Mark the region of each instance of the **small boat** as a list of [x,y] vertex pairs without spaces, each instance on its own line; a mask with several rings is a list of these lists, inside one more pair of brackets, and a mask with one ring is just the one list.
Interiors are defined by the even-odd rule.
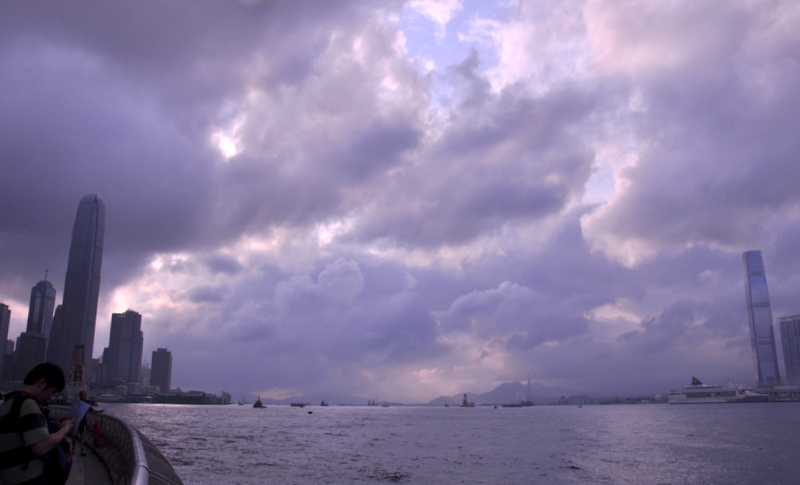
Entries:
[[254,408],[263,408],[265,407],[260,399],[260,395],[259,393],[258,398],[253,405]]
[[473,402],[468,401],[467,395],[466,392],[463,396],[461,407],[475,407],[475,403]]
[[323,399],[320,404],[320,406],[325,407],[329,406],[328,402],[327,404]]
[[298,402],[294,402],[289,405],[292,407],[297,407],[301,408],[305,407],[305,403]]
[[742,403],[765,402],[769,402],[769,396],[759,393],[753,391],[748,389],[745,389],[740,392],[734,397],[728,398],[727,402],[734,403]]

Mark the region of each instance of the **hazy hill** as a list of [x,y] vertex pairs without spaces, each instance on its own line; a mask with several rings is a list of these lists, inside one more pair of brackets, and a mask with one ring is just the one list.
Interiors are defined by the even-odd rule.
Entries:
[[[517,381],[502,384],[487,393],[479,394],[467,392],[468,400],[476,403],[476,405],[489,404],[518,403],[526,399],[527,389],[527,385]],[[536,403],[547,402],[554,401],[563,395],[568,396],[576,392],[570,389],[559,387],[550,387],[537,383],[531,383],[530,395],[530,399]],[[451,396],[443,396],[430,401],[429,405],[442,405],[446,404],[455,405],[459,405],[462,401],[464,392]]]

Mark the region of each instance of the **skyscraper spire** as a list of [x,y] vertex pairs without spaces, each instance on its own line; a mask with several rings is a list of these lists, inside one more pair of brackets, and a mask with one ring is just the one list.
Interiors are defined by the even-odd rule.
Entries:
[[87,374],[91,363],[93,348],[103,249],[105,211],[103,202],[95,195],[87,195],[80,202],[74,223],[67,270],[63,294],[63,302],[53,321],[47,355],[48,361],[56,363],[66,371],[70,369],[72,357],[75,346],[83,346],[85,350]]

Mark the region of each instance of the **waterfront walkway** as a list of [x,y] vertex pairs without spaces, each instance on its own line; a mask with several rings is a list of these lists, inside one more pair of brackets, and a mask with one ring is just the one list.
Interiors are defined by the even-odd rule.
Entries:
[[106,467],[92,449],[86,446],[86,455],[81,457],[78,451],[73,456],[73,463],[69,478],[65,485],[112,485],[111,477]]

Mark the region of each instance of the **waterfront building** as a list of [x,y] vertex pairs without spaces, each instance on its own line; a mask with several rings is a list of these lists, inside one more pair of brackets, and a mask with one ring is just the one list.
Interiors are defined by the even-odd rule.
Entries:
[[80,202],[74,222],[61,310],[54,315],[47,351],[47,360],[58,364],[67,372],[71,367],[72,359],[76,346],[82,346],[87,360],[84,364],[90,368],[93,349],[103,250],[105,209],[102,201],[95,195],[87,195]]
[[171,382],[172,360],[172,354],[165,348],[160,348],[152,352],[150,379],[150,386],[158,387],[161,392],[167,392],[170,390]]
[[800,385],[800,315],[781,317],[779,325],[780,327],[781,339],[784,357],[785,369],[785,378],[787,384]]
[[[4,303],[0,303],[0,343],[4,344],[4,351],[6,346],[5,344],[8,340],[8,335],[10,323],[10,316],[11,312],[8,306]],[[2,359],[0,359],[0,379],[4,379],[4,365],[6,352],[3,352]]]
[[774,334],[772,316],[764,265],[760,251],[748,251],[742,254],[745,274],[745,284],[747,307],[752,349],[754,358],[756,383],[758,387],[770,387],[780,384],[780,378]]
[[109,342],[109,346],[103,357],[103,362],[105,366],[105,381],[110,382],[119,382],[134,383],[138,386],[139,376],[141,368],[143,345],[143,334],[141,330],[141,314],[129,309],[125,312],[112,314]]

